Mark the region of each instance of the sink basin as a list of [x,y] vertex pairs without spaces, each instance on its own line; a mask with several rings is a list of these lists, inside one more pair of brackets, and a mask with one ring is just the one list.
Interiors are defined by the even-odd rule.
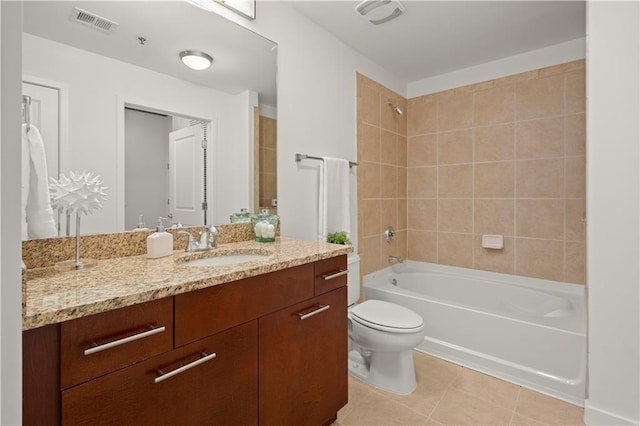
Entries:
[[258,254],[222,254],[215,256],[209,257],[188,261],[184,263],[185,266],[208,267],[215,266],[239,264],[249,262],[265,260],[269,258],[269,256]]

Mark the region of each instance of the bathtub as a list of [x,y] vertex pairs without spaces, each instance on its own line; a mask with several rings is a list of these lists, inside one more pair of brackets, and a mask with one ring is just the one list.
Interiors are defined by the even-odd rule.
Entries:
[[426,337],[416,349],[430,354],[555,397],[580,406],[584,406],[586,367],[586,319],[584,286],[455,267],[410,261],[364,276],[364,299],[386,300],[409,308],[420,314],[425,321]]

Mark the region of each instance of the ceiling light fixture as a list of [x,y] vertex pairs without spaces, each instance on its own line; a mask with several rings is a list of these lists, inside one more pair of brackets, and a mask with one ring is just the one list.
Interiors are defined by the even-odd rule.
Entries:
[[357,14],[364,18],[372,24],[375,25],[379,25],[390,21],[402,15],[405,10],[404,6],[400,2],[399,0],[364,0],[356,6],[355,10]]
[[209,68],[213,61],[213,58],[209,55],[203,52],[194,50],[188,50],[180,52],[179,56],[183,63],[188,67],[195,70],[203,70]]

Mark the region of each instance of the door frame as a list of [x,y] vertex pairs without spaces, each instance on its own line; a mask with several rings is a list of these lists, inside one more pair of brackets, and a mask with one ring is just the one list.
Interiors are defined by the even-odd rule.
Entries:
[[[217,149],[216,139],[217,117],[207,117],[207,113],[200,110],[177,110],[167,103],[153,102],[125,95],[116,95],[116,181],[114,194],[116,203],[116,225],[117,231],[125,231],[125,208],[124,204],[125,184],[125,106],[155,113],[184,117],[207,122],[207,138],[209,154],[207,158],[207,175],[210,180],[216,173],[214,160]],[[211,201],[215,199],[215,184],[207,183],[207,198],[211,207]],[[207,211],[207,223],[213,223],[213,210],[210,206]]]

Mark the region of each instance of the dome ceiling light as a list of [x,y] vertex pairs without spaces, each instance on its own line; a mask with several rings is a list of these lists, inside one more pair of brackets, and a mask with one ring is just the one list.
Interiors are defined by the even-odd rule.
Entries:
[[179,56],[183,63],[188,67],[195,70],[204,70],[210,67],[214,59],[209,55],[203,52],[195,50],[186,50],[181,52],[180,52]]

